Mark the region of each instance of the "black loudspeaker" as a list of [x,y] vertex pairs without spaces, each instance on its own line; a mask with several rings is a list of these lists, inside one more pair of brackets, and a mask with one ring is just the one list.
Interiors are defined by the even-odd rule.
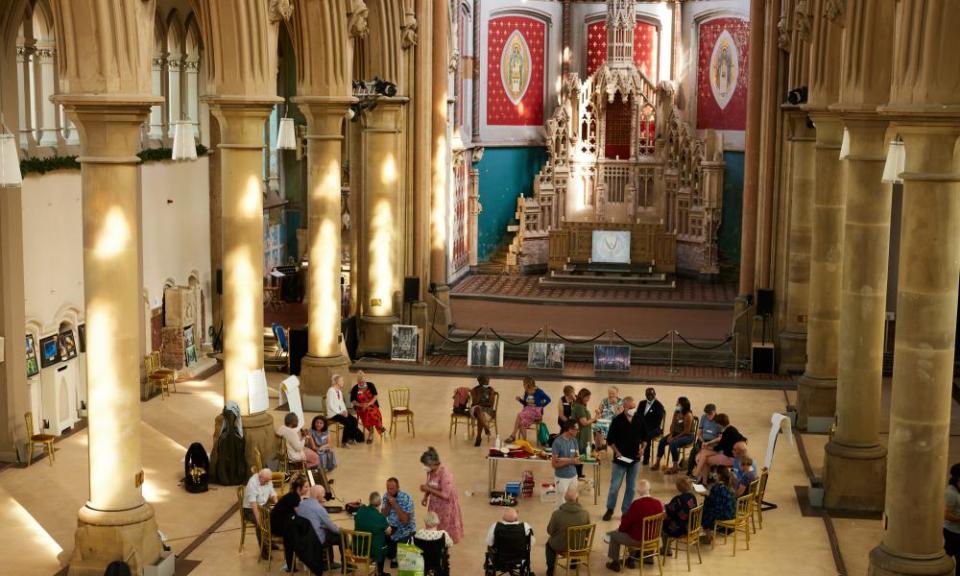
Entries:
[[308,334],[307,330],[304,326],[303,328],[291,328],[289,332],[289,353],[290,375],[300,375],[302,359],[307,353],[308,347]]
[[774,347],[771,342],[766,344],[754,344],[752,348],[752,373],[765,373],[772,374],[774,371]]
[[404,277],[403,294],[403,300],[404,304],[416,302],[419,298],[420,284],[420,277]]
[[756,315],[767,316],[773,315],[774,311],[774,291],[770,289],[757,289],[756,308]]
[[222,269],[217,269],[216,272],[215,285],[216,283],[216,293],[221,296],[223,292],[223,278]]

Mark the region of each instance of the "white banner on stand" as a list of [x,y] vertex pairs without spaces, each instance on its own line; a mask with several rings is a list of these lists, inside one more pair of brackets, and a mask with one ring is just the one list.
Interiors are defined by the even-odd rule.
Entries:
[[258,369],[248,373],[248,391],[249,413],[256,414],[268,410],[269,406],[269,400],[266,377],[263,369]]
[[791,445],[794,445],[791,422],[787,416],[779,413],[773,413],[771,419],[771,427],[769,435],[766,456],[764,462],[765,467],[770,470],[778,436],[783,427]]
[[288,411],[297,414],[299,421],[299,426],[305,429],[308,425],[304,419],[304,413],[302,405],[299,386],[300,382],[297,376],[292,375],[281,382],[280,390],[279,403],[283,404],[285,401],[288,405]]

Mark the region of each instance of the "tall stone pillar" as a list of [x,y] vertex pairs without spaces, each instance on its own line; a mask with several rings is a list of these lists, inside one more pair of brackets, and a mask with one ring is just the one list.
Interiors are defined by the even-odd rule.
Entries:
[[844,200],[842,188],[839,184],[840,172],[839,154],[842,137],[842,123],[837,115],[824,112],[810,114],[816,124],[815,183],[813,206],[807,351],[807,360],[804,373],[798,383],[798,411],[797,424],[800,429],[825,430],[830,427],[835,412],[836,400],[837,357],[839,341],[839,316],[841,271],[843,247]]
[[308,202],[308,354],[303,360],[301,376],[304,395],[321,396],[330,383],[332,375],[338,373],[346,375],[349,361],[341,352],[340,276],[341,268],[341,193],[343,122],[351,100],[345,99],[299,97],[295,100],[307,120]]
[[479,215],[482,211],[482,206],[479,200],[479,180],[480,176],[478,164],[474,162],[470,169],[470,184],[467,207],[468,213],[468,246],[469,256],[468,262],[469,266],[474,267],[478,265],[478,237]]
[[810,285],[810,257],[814,183],[815,136],[812,128],[808,127],[805,112],[787,114],[787,129],[789,133],[789,152],[791,156],[791,172],[789,184],[789,227],[787,243],[788,260],[784,328],[780,335],[780,370],[785,373],[802,372],[806,361],[808,305]]
[[248,389],[248,377],[252,372],[263,369],[263,152],[264,146],[263,129],[275,103],[275,98],[215,98],[210,99],[210,110],[217,120],[220,130],[219,152],[221,177],[223,290],[222,297],[224,384],[224,402],[235,401],[240,406],[248,462],[255,462],[254,448],[258,448],[264,458],[276,450],[272,417],[265,411],[251,413]]
[[[32,431],[25,430],[23,415],[29,408],[25,357],[22,344],[25,340],[23,233],[22,190],[20,186],[10,187],[0,187],[0,336],[3,340],[5,362],[0,363],[0,456],[4,461],[15,462],[20,460],[19,451],[24,445],[25,439]],[[34,414],[34,421],[38,422],[39,415]]]
[[142,317],[141,296],[142,283],[139,161],[141,127],[156,99],[149,96],[108,99],[63,96],[58,101],[64,104],[80,133],[83,201],[83,258],[86,324],[89,480],[90,498],[79,513],[76,543],[68,572],[72,575],[101,575],[107,564],[120,558],[126,559],[136,573],[159,558],[161,548],[153,508],[144,501],[141,487],[144,480],[141,457],[140,428],[140,342],[139,323],[131,320]]
[[[742,213],[739,284],[739,296],[753,295],[755,288],[759,173],[761,132],[762,128],[763,57],[749,58],[747,116],[745,153],[745,170]],[[749,53],[755,55],[763,54],[765,9],[767,2],[753,1],[750,4],[750,20]]]
[[360,353],[390,353],[391,326],[400,322],[401,292],[401,230],[402,168],[405,164],[402,127],[405,122],[405,110],[406,98],[382,98],[376,108],[364,114],[361,142],[364,171],[363,220],[360,224],[361,249],[365,252],[360,260],[363,264],[359,271],[360,283],[363,288],[360,305]]
[[904,183],[897,309],[897,333],[895,345],[883,535],[881,543],[870,552],[870,576],[943,575],[954,574],[954,560],[943,551],[943,496],[948,459],[952,377],[960,268],[960,245],[955,238],[960,225],[960,168],[956,159],[957,140],[960,135],[960,126],[899,126],[906,150],[906,170],[902,176]]
[[[449,320],[449,288],[447,284],[447,255],[448,173],[451,161],[451,145],[448,134],[449,60],[449,9],[447,1],[433,2],[433,17],[432,90],[431,94],[432,112],[431,146],[432,160],[432,178],[430,212],[431,231],[430,236],[430,279],[432,290],[432,298],[428,298],[432,325],[445,336]],[[431,338],[434,334],[428,334],[427,339]]]
[[886,448],[880,444],[879,431],[886,294],[892,195],[892,186],[881,182],[886,150],[886,120],[850,118],[846,122],[851,150],[841,169],[841,185],[845,191],[845,222],[844,227],[836,413],[836,431],[827,446],[824,471],[825,503],[826,508],[879,511],[883,508]]

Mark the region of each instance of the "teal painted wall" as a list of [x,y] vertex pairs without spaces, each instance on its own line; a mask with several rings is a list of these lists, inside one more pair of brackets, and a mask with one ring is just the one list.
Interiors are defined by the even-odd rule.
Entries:
[[506,232],[506,227],[514,218],[518,197],[532,195],[534,178],[546,160],[546,149],[542,147],[525,147],[521,148],[486,148],[478,166],[479,174],[479,198],[483,211],[479,214],[478,237],[478,261],[485,261],[496,251]]
[[724,160],[726,164],[723,189],[721,225],[718,234],[719,255],[722,263],[737,267],[739,266],[740,254],[742,207],[742,195],[744,179],[744,152],[724,152]]

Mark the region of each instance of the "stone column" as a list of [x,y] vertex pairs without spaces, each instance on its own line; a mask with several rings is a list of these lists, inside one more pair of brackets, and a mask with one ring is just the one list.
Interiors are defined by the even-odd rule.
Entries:
[[960,169],[955,154],[960,127],[899,126],[906,150],[906,170],[902,176],[904,183],[897,309],[897,334],[895,346],[883,536],[880,544],[870,552],[870,576],[918,575],[945,576],[954,574],[954,560],[943,553],[943,496],[948,460],[952,378],[960,267],[960,246],[955,237],[960,227]]
[[[761,133],[763,78],[763,57],[754,57],[749,59],[748,74],[748,93],[745,153],[745,170],[742,211],[739,286],[739,296],[753,295],[755,288],[759,169]],[[766,2],[750,2],[750,35],[749,42],[750,54],[759,55],[763,53],[765,8]]]
[[468,198],[468,236],[469,266],[474,267],[478,265],[478,237],[479,215],[482,211],[482,206],[479,201],[479,181],[480,175],[477,163],[473,163],[470,169],[470,186]]
[[220,130],[219,152],[221,177],[223,290],[222,297],[224,385],[224,402],[235,401],[241,409],[248,463],[255,462],[254,447],[258,448],[264,458],[276,451],[272,417],[265,411],[251,413],[248,390],[248,375],[263,368],[263,175],[264,126],[277,99],[233,98],[218,97],[210,99],[210,110],[217,120]]
[[341,352],[340,278],[341,260],[341,190],[343,122],[351,100],[319,97],[300,97],[295,100],[307,120],[308,204],[308,354],[303,360],[301,377],[304,396],[321,396],[329,385],[333,373],[347,374],[349,361]]
[[[675,83],[675,85],[680,86],[682,82],[681,74],[684,68],[683,63],[682,22],[682,2],[679,0],[674,0],[672,4],[672,23],[671,27],[672,43],[672,52],[670,77]],[[683,104],[684,100],[680,95],[680,103]]]
[[[431,94],[432,112],[431,146],[432,160],[432,178],[430,212],[430,282],[433,289],[432,298],[428,298],[430,309],[431,322],[441,333],[445,334],[449,323],[449,288],[447,284],[447,252],[448,172],[451,160],[450,153],[451,145],[448,135],[449,41],[449,9],[447,1],[433,2],[433,13],[432,90]],[[428,332],[427,339],[434,335]]]
[[141,256],[139,159],[141,128],[155,99],[149,96],[112,101],[103,97],[59,97],[81,133],[84,292],[85,290],[88,409],[89,500],[79,512],[76,542],[68,573],[72,575],[102,574],[107,564],[122,557],[127,560],[136,574],[159,558],[161,548],[153,508],[144,501],[141,487],[144,480],[141,457],[140,426],[140,332],[142,271]]
[[402,229],[400,208],[403,182],[401,169],[405,164],[402,127],[405,121],[406,98],[382,98],[377,107],[364,115],[361,137],[364,176],[363,216],[359,231],[363,253],[359,273],[362,288],[360,307],[360,352],[390,353],[391,326],[400,322],[401,261],[399,233]]
[[851,150],[841,168],[841,185],[846,194],[840,314],[839,349],[836,406],[836,431],[827,446],[824,471],[825,503],[826,508],[879,511],[883,508],[886,448],[880,444],[879,432],[885,312],[892,195],[892,186],[881,182],[886,150],[885,134],[887,122],[874,119],[851,118],[846,121]]
[[789,226],[787,246],[787,283],[784,324],[784,329],[780,335],[780,371],[786,373],[803,371],[806,357],[808,304],[810,285],[810,255],[814,184],[814,131],[808,127],[805,113],[799,112],[788,115],[787,121],[790,132],[791,176],[789,183]]
[[837,353],[839,344],[839,318],[844,206],[843,190],[839,183],[840,171],[839,153],[842,136],[842,125],[838,116],[825,112],[811,113],[816,126],[815,179],[813,206],[807,351],[807,360],[804,373],[798,383],[798,410],[797,425],[801,430],[825,431],[831,426],[836,404]]

